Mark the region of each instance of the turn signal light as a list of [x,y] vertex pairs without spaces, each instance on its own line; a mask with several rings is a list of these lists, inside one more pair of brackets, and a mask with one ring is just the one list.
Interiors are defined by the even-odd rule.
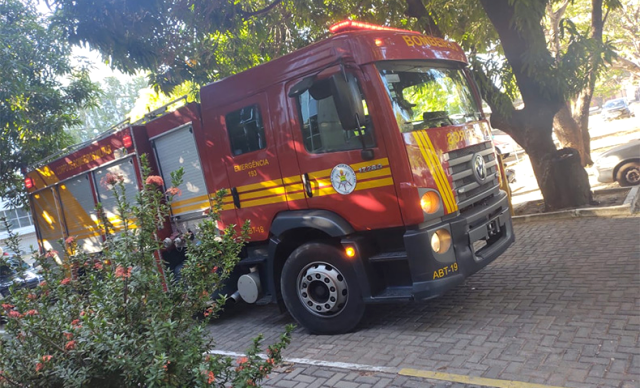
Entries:
[[420,203],[422,209],[425,213],[429,214],[433,214],[437,212],[440,208],[440,200],[439,195],[435,192],[431,191],[427,191],[427,192],[423,194]]
[[354,248],[352,247],[347,247],[345,250],[345,255],[346,253],[347,257],[352,258],[354,257],[356,253]]

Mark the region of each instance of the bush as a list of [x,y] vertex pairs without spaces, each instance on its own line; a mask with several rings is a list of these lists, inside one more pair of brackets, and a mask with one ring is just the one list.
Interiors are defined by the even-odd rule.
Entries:
[[[1,312],[6,316],[6,338],[0,338],[0,386],[45,387],[206,387],[214,386],[255,387],[281,360],[281,351],[290,341],[291,327],[287,327],[279,342],[268,347],[266,360],[260,357],[261,338],[256,338],[246,357],[237,360],[208,354],[214,344],[205,329],[206,320],[193,319],[198,315],[214,316],[224,304],[224,296],[213,302],[210,297],[222,284],[238,261],[238,255],[248,235],[248,224],[238,231],[232,226],[220,232],[216,230],[223,194],[218,192],[216,204],[201,225],[197,244],[191,242],[180,281],[176,281],[170,273],[161,274],[157,253],[161,246],[156,232],[164,227],[171,200],[180,193],[173,188],[164,193],[159,189],[164,185],[160,177],[150,176],[145,166],[146,185],[137,195],[135,204],[128,204],[124,197],[124,187],[120,176],[108,174],[102,183],[114,191],[118,206],[118,221],[110,222],[99,207],[98,214],[107,237],[100,257],[90,256],[78,250],[77,242],[72,236],[63,243],[67,250],[63,268],[57,266],[49,259],[55,251],[38,258],[44,279],[36,289],[13,290],[11,296],[3,302]],[[173,187],[179,186],[182,172],[172,175]]]

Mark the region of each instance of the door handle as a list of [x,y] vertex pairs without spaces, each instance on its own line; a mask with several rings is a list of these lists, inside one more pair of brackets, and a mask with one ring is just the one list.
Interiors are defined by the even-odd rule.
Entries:
[[231,189],[232,199],[233,197],[233,202],[236,208],[241,208],[239,196],[236,186]]
[[302,176],[302,180],[304,188],[306,193],[309,198],[313,197],[313,194],[311,186],[309,179],[308,173],[304,173]]

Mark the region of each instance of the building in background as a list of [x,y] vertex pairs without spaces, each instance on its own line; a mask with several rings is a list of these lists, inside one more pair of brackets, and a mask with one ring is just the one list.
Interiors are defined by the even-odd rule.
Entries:
[[[19,234],[21,239],[20,249],[25,259],[30,258],[32,251],[37,249],[37,239],[32,217],[28,209],[11,207],[9,203],[0,199],[0,218],[5,216],[10,223],[13,232]],[[7,239],[9,235],[3,223],[0,223],[0,247],[10,255],[14,253],[7,246]]]

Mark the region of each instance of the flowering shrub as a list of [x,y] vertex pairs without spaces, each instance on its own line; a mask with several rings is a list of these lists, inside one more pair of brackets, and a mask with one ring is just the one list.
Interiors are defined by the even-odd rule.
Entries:
[[[0,338],[0,387],[256,387],[281,360],[282,349],[289,343],[292,328],[288,326],[279,341],[267,348],[267,360],[260,358],[261,338],[256,338],[244,358],[236,359],[208,354],[213,348],[212,339],[206,329],[206,321],[193,318],[198,315],[215,316],[224,304],[224,296],[212,302],[210,296],[221,286],[239,259],[238,255],[248,235],[248,224],[238,231],[233,226],[219,232],[216,228],[221,207],[223,193],[218,194],[216,203],[201,225],[197,244],[191,243],[180,281],[175,280],[171,273],[159,271],[158,251],[162,247],[156,232],[164,226],[170,200],[178,191],[170,189],[162,192],[162,178],[151,176],[145,166],[146,185],[138,194],[135,204],[125,203],[123,181],[114,175],[104,182],[114,191],[118,209],[119,227],[117,233],[100,208],[101,224],[107,237],[101,256],[89,256],[78,250],[78,238],[67,238],[64,242],[66,254],[63,268],[59,269],[44,256],[37,259],[42,268],[43,280],[36,289],[13,289],[10,297],[2,302],[0,313],[6,320],[6,336]],[[172,175],[173,187],[179,186],[182,173]]]

